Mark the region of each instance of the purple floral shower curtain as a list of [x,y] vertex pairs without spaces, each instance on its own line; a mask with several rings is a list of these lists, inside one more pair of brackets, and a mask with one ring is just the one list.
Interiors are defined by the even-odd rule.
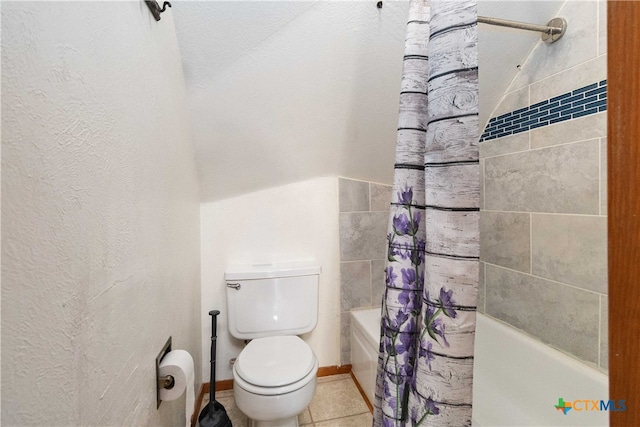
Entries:
[[386,272],[386,288],[382,311],[381,335],[374,419],[374,426],[458,426],[471,425],[473,354],[479,261],[479,166],[478,143],[477,26],[476,0],[412,0],[406,38],[396,155],[394,186],[388,235],[388,258]]

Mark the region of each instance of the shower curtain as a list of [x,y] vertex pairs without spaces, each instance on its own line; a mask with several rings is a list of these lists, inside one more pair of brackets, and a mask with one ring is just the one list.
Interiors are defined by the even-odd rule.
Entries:
[[471,425],[473,360],[477,290],[479,274],[479,195],[477,25],[476,0],[412,0],[406,37],[395,164],[394,187],[388,233],[388,257],[386,271],[386,289],[383,303],[374,418],[373,426],[458,426]]

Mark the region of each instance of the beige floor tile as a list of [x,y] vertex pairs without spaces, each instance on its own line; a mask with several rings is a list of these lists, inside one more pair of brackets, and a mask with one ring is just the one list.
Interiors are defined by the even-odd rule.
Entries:
[[[244,414],[236,407],[234,399],[234,394],[233,390],[227,390],[223,391],[215,392],[215,399],[222,405],[223,405],[234,427],[243,427],[248,426],[248,417]],[[204,407],[209,403],[209,395],[207,392],[203,397],[202,403],[198,415]]]
[[317,423],[315,427],[368,427],[372,425],[373,418],[371,413],[367,412],[362,414],[325,421]]
[[[217,391],[215,394],[216,399],[232,396],[234,395],[234,391],[233,389],[229,389],[231,390]],[[208,399],[208,392],[206,396]]]
[[[348,427],[371,426],[372,417],[353,381],[350,374],[342,374],[318,378],[317,390],[313,400],[309,406],[298,415],[299,426],[311,427],[322,426]],[[249,422],[247,417],[236,407],[233,395],[233,390],[224,390],[216,393],[216,400],[224,406],[230,419],[235,427],[247,427]],[[209,400],[209,396],[207,393],[203,398],[199,413]]]
[[312,420],[310,412],[308,408],[305,408],[305,410],[301,412],[298,416],[298,421],[299,425],[303,426],[304,425],[312,425]]
[[312,419],[314,423],[327,420],[361,414],[369,411],[357,388],[350,377],[341,380],[325,382],[317,384],[316,393],[309,407]]

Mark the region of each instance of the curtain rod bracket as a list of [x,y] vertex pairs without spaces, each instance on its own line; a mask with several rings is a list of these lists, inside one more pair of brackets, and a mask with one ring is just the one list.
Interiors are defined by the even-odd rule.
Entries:
[[549,21],[546,26],[525,23],[503,19],[478,16],[478,22],[493,25],[519,29],[538,32],[542,33],[541,38],[547,44],[553,43],[561,38],[565,34],[567,27],[567,21],[563,18],[555,18]]

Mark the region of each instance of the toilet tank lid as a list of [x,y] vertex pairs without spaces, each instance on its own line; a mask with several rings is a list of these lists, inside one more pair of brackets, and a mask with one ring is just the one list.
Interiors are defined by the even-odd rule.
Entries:
[[228,267],[225,273],[225,280],[238,280],[265,279],[283,277],[303,276],[312,275],[317,275],[321,273],[321,267],[315,262],[290,262],[286,263],[241,265]]

